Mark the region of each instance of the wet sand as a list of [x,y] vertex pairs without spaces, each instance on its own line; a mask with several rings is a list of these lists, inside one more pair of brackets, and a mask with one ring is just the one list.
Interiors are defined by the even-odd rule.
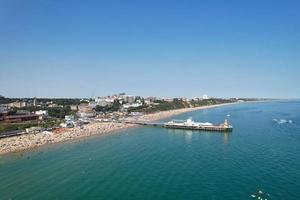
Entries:
[[[78,127],[66,129],[61,129],[60,131],[48,132],[42,132],[34,134],[27,134],[19,136],[12,137],[0,139],[0,154],[19,151],[38,147],[47,144],[63,142],[67,141],[81,138],[93,135],[104,135],[111,134],[115,132],[123,129],[135,127],[136,125],[116,123],[110,122],[94,122],[84,126],[82,129]],[[213,108],[226,105],[234,104],[236,103],[228,103],[226,104],[222,104],[192,108],[186,108],[167,111],[163,111],[151,114],[143,115],[133,119],[135,120],[146,121],[156,121],[168,118],[177,115],[197,110]]]

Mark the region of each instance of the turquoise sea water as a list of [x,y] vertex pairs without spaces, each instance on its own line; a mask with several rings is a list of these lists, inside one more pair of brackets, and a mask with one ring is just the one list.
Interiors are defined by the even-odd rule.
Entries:
[[185,119],[192,116],[194,120],[221,123],[226,115],[230,113],[230,120],[235,128],[231,134],[166,129],[149,127],[133,129],[107,136],[98,136],[78,141],[52,145],[29,151],[1,156],[0,161],[0,199],[125,199],[220,199],[224,200],[245,199],[252,199],[251,195],[261,190],[268,199],[300,199],[300,101],[255,103],[228,106],[188,113],[175,117],[177,119]]

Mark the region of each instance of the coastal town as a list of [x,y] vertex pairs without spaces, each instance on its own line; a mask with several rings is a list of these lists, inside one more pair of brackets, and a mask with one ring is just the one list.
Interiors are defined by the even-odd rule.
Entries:
[[215,200],[300,200],[300,11],[300,0],[257,0],[239,1],[235,0],[217,1],[204,0],[178,1],[69,0],[0,0],[0,184],[0,200]]
[[226,104],[255,100],[251,99],[232,98],[226,99],[209,97],[206,95],[194,98],[173,98],[145,97],[130,95],[123,93],[113,95],[93,98],[79,99],[57,99],[31,98],[17,99],[1,97],[0,114],[0,153],[12,152],[24,149],[33,148],[41,145],[65,141],[97,134],[101,135],[111,133],[126,128],[134,127],[134,124],[122,123],[114,123],[121,121],[145,121],[152,122],[193,110],[214,107]]

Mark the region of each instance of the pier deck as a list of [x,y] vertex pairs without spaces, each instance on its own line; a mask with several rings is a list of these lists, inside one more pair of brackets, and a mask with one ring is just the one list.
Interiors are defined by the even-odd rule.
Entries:
[[191,126],[180,126],[168,125],[164,123],[147,122],[143,121],[116,121],[119,123],[133,124],[146,126],[163,127],[161,128],[178,129],[192,130],[207,131],[224,132],[232,132],[232,127],[214,126],[197,127]]

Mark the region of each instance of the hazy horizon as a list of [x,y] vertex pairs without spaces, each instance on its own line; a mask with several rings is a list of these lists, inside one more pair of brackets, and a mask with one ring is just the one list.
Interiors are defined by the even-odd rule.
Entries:
[[[45,99],[49,98],[50,99],[86,99],[99,97],[103,97],[115,95],[120,93],[121,92],[117,92],[115,93],[107,94],[88,96],[43,96],[6,96],[2,94],[0,94],[0,96],[2,96],[6,98],[19,99],[31,99],[35,98],[39,99]],[[210,98],[222,98],[226,99],[231,98],[247,98],[252,99],[250,98],[264,99],[283,100],[300,100],[300,98],[293,97],[291,98],[284,98],[270,97],[266,97],[260,96],[262,97],[254,96],[207,96]],[[165,98],[202,98],[203,96],[208,94],[202,94],[204,95],[186,96],[177,95],[175,96],[156,96],[154,97]],[[152,97],[155,95],[142,95],[136,94],[126,93],[126,95],[140,96],[145,98],[148,97]]]
[[134,95],[169,97],[198,97],[204,94],[214,97],[293,98],[300,98],[300,42],[299,38],[300,28],[300,1],[253,1],[249,2],[231,1],[191,1],[187,2],[173,1],[152,1],[148,2],[130,1],[91,1],[83,3],[71,1],[24,1],[12,0],[0,2],[0,95],[7,97],[52,97],[78,98],[102,96],[123,92]]

